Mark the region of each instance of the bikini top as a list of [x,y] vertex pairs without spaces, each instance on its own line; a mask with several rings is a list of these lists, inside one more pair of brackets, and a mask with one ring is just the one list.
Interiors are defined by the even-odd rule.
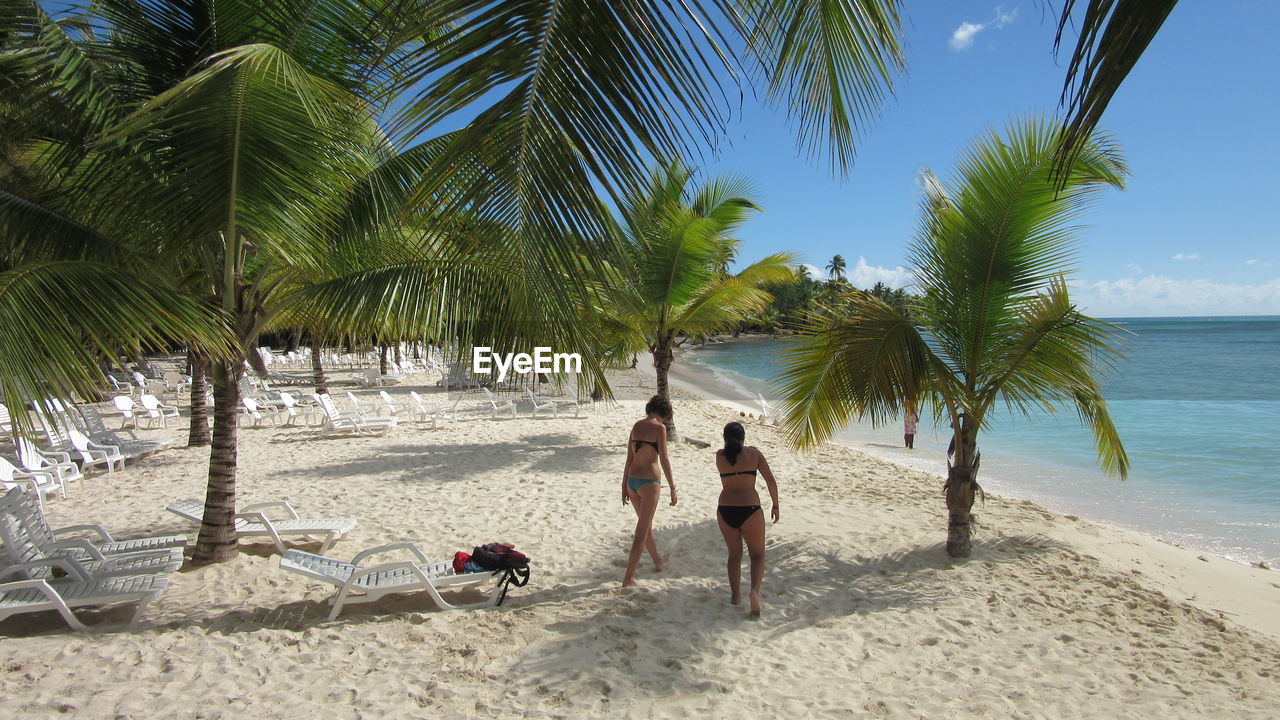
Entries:
[[641,446],[646,444],[651,445],[655,451],[659,450],[658,445],[655,441],[638,440],[634,440],[636,445],[635,450],[637,452],[640,450]]
[[753,477],[757,475],[757,471],[755,468],[750,470],[745,470],[726,473],[719,473],[721,478],[728,477],[736,475],[741,475],[745,474],[753,476]]

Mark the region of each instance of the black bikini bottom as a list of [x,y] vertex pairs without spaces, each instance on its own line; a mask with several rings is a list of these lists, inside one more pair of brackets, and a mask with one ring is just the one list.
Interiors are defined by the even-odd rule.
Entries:
[[738,506],[718,505],[718,512],[720,516],[726,524],[735,529],[739,529],[753,514],[761,509],[760,505],[744,506]]

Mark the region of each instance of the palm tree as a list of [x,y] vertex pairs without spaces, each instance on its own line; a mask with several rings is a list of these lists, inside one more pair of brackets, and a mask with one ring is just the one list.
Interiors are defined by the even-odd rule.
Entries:
[[1080,313],[1069,300],[1065,278],[1076,228],[1070,224],[1104,186],[1122,187],[1127,170],[1118,148],[1096,132],[1080,150],[1060,193],[1054,175],[1054,156],[1060,137],[1053,122],[1042,120],[1012,124],[1003,138],[993,131],[962,156],[955,180],[947,185],[928,173],[919,229],[908,254],[922,293],[908,314],[864,291],[852,291],[847,301],[853,312],[834,318],[815,318],[787,351],[781,378],[786,432],[801,446],[820,442],[855,415],[879,424],[894,421],[901,410],[929,402],[936,417],[950,420],[954,459],[949,461],[946,494],[949,522],[947,550],[955,558],[969,555],[971,507],[978,488],[978,435],[998,403],[1025,414],[1036,408],[1052,411],[1071,403],[1092,428],[1100,462],[1107,471],[1127,475],[1128,460],[1101,393],[1095,372],[1119,359],[1116,331],[1109,325]]
[[[759,286],[793,279],[795,256],[789,253],[773,254],[732,275],[720,274],[720,260],[735,253],[739,241],[729,234],[759,208],[749,199],[750,187],[740,178],[721,176],[694,187],[692,172],[676,160],[658,167],[646,188],[630,196],[622,205],[616,231],[625,250],[618,258],[618,266],[601,292],[594,324],[613,340],[618,357],[645,350],[651,354],[657,375],[656,393],[669,398],[668,376],[678,338],[710,334],[725,330],[769,306],[773,296]],[[669,436],[675,438],[675,423],[668,421]]]
[[846,262],[841,254],[835,254],[826,267],[829,279],[845,279]]

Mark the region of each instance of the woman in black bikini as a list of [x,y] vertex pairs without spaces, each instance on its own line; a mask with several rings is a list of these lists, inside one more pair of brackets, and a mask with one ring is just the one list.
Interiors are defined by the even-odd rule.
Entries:
[[[659,556],[652,533],[652,523],[660,497],[660,476],[666,476],[671,496],[670,505],[677,505],[677,495],[667,454],[667,432],[665,421],[671,417],[672,409],[669,400],[659,395],[654,395],[646,405],[646,417],[633,425],[627,444],[627,454],[622,483],[622,504],[632,504],[637,516],[637,523],[622,586],[635,586],[639,584],[635,577],[642,554],[647,549],[653,559],[655,571],[662,571],[668,556]],[[663,472],[659,476],[659,464]]]
[[745,429],[739,422],[732,422],[725,426],[723,433],[725,447],[716,453],[716,464],[721,478],[722,486],[717,513],[718,523],[728,549],[727,571],[731,592],[731,604],[737,605],[740,601],[741,564],[744,540],[750,560],[751,583],[749,597],[751,618],[760,617],[759,591],[765,570],[765,524],[759,496],[755,488],[755,480],[757,472],[764,477],[772,502],[771,514],[773,523],[780,519],[777,484],[763,454],[756,447],[744,447]]

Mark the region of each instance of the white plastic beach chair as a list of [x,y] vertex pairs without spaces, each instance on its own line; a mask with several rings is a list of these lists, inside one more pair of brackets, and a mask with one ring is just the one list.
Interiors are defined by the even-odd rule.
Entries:
[[388,416],[398,417],[398,409],[392,397],[384,390],[380,390],[379,395],[383,406]]
[[589,394],[583,395],[579,389],[575,388],[571,388],[572,402],[575,409],[575,417],[578,417],[578,412],[585,410],[588,411],[594,410],[595,403]]
[[[179,535],[146,537],[126,540],[115,540],[103,526],[96,524],[74,525],[55,529],[49,525],[40,506],[23,492],[4,499],[3,511],[10,514],[26,534],[27,538],[44,554],[51,557],[70,557],[80,560],[106,560],[111,556],[139,553],[149,553],[167,558],[167,566],[176,558],[180,567],[182,549],[187,545],[186,537]],[[92,533],[94,537],[83,537],[77,533]],[[173,549],[178,549],[178,555],[174,556]]]
[[[279,394],[279,414],[283,414],[286,418],[285,425],[292,425],[295,418],[299,417],[301,407],[294,396],[290,393],[282,390]],[[302,408],[308,414],[304,421],[309,424],[310,420],[310,412],[309,408]]]
[[7,459],[0,457],[0,487],[7,491],[31,492],[35,496],[37,503],[42,506],[44,497],[51,489],[58,489],[62,497],[65,498],[65,486],[54,473],[45,471],[27,472],[21,471]]
[[[85,630],[89,629],[73,615],[70,608],[137,602],[137,607],[129,622],[129,629],[136,628],[149,603],[163,592],[168,582],[167,576],[160,574],[136,575],[100,578],[83,577],[73,572],[67,578],[55,580],[24,580],[0,583],[0,620],[16,614],[56,610],[73,629]],[[0,580],[6,576],[6,571],[0,569]]]
[[122,417],[121,429],[125,428],[131,421],[135,429],[138,427],[138,407],[131,397],[123,395],[118,395],[113,397],[113,404],[117,411],[119,411]]
[[[497,605],[503,573],[471,573],[455,574],[451,561],[431,562],[414,543],[400,542],[368,549],[358,553],[349,563],[317,554],[291,550],[281,555],[280,568],[337,586],[338,590],[329,601],[334,605],[328,620],[337,619],[344,604],[372,602],[387,594],[426,591],[441,610],[481,608]],[[458,605],[450,604],[441,597],[439,590],[478,586],[486,582],[495,582],[487,601]],[[414,559],[367,565],[360,564],[372,556],[397,550],[408,551]]]
[[[287,501],[270,501],[247,505],[234,515],[235,532],[242,538],[257,537],[269,537],[281,553],[288,551],[283,541],[283,536],[306,536],[308,540],[323,537],[320,552],[325,552],[343,535],[356,527],[357,521],[352,518],[301,518]],[[197,523],[202,522],[205,509],[204,503],[196,499],[187,499],[174,502],[167,507],[168,511]],[[283,519],[270,519],[264,511],[269,508],[279,508],[287,517]]]
[[397,419],[394,415],[377,416],[372,414],[370,410],[364,406],[354,394],[348,391],[346,394],[353,408],[358,420],[365,423],[373,421],[389,421],[392,426],[396,425]]
[[20,580],[52,579],[54,567],[84,577],[110,577],[122,575],[170,572],[178,569],[183,564],[183,554],[180,547],[143,552],[136,552],[87,558],[75,557],[75,553],[55,546],[38,544],[37,540],[46,538],[41,534],[30,510],[30,501],[21,490],[13,489],[0,498],[0,538],[3,542],[4,573],[20,573]]
[[160,421],[161,427],[167,427],[167,418],[180,416],[179,410],[176,406],[168,405],[160,401],[156,395],[149,393],[144,393],[139,397],[139,402],[153,422],[156,418]]
[[274,413],[264,413],[255,399],[248,397],[241,398],[242,411],[239,417],[251,417],[254,422],[254,427],[259,426],[264,417],[270,421],[273,428],[277,425]]
[[531,417],[536,417],[538,412],[542,410],[550,409],[554,417],[558,419],[558,406],[556,401],[540,397],[534,394],[531,389],[525,386],[524,391],[532,406]]
[[756,392],[756,397],[761,407],[760,421],[763,423],[770,422],[777,426],[777,416],[775,408],[764,398],[762,394]]
[[82,467],[88,467],[101,464],[105,466],[109,475],[113,470],[116,463],[122,471],[124,467],[124,458],[118,446],[100,444],[91,440],[82,433],[72,428],[67,430],[67,437],[72,447],[80,454]]
[[431,404],[434,408],[434,416],[433,421],[440,419],[456,422],[459,420],[459,408],[465,393],[460,393],[447,410],[443,404],[438,401],[433,400]]
[[486,387],[480,387],[487,397],[491,407],[491,419],[496,419],[498,412],[504,410],[510,409],[512,419],[516,418],[516,405],[512,400],[508,399],[504,400],[500,403],[490,390]]
[[384,434],[396,425],[395,418],[378,418],[366,419],[344,416],[338,409],[330,395],[326,394],[312,395],[326,416],[326,429],[331,433],[349,432],[360,433],[373,430],[381,430]]
[[415,422],[424,422],[429,420],[433,429],[436,427],[436,413],[431,409],[426,401],[415,391],[410,391],[409,393],[412,403],[410,408],[411,416]]
[[40,449],[29,439],[20,437],[16,440],[19,460],[24,470],[30,472],[45,472],[54,474],[64,489],[67,482],[79,480],[84,477],[80,469],[71,459],[69,453],[54,451],[44,451]]

